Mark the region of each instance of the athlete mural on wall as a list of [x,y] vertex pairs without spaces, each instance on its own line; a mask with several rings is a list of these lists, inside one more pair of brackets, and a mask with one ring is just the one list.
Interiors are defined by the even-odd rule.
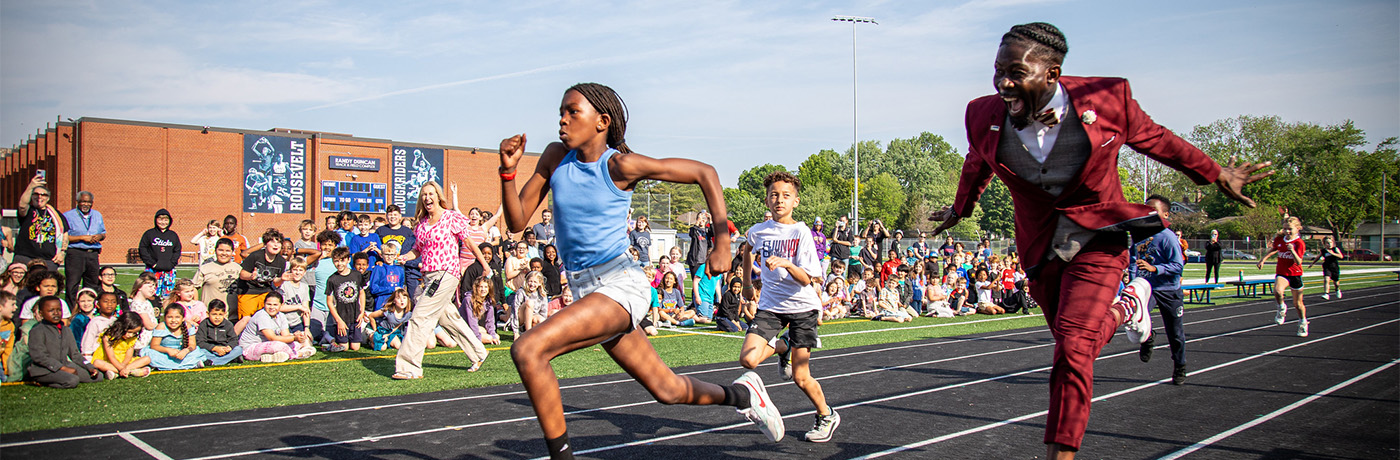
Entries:
[[244,212],[285,213],[305,213],[305,139],[271,136],[244,135],[245,151]]
[[422,185],[430,181],[436,181],[439,185],[443,183],[440,173],[443,167],[444,149],[439,149],[396,146],[392,150],[392,166],[393,202],[401,206],[405,215],[413,215],[416,211],[418,192]]

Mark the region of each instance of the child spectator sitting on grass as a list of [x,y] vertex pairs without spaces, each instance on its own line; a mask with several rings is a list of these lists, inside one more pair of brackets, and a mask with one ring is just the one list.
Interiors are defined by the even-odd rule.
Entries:
[[19,331],[14,321],[17,307],[14,294],[7,291],[0,290],[0,382],[8,381],[9,360],[15,347],[15,343],[19,340]]
[[234,326],[228,319],[228,308],[225,302],[215,299],[208,306],[208,317],[201,321],[197,333],[196,342],[198,346],[208,352],[207,360],[203,365],[222,365],[230,363],[241,363],[243,351],[238,342],[238,334],[234,332]]
[[80,345],[80,351],[84,354],[84,363],[91,363],[93,354],[100,345],[99,336],[118,318],[118,294],[111,292],[103,292],[97,295],[96,309],[83,334],[79,339]]
[[843,318],[849,314],[849,307],[847,301],[847,294],[844,288],[844,280],[840,278],[833,278],[827,282],[821,294],[823,306],[822,320],[825,321],[834,319]]
[[[106,373],[106,378],[110,380],[120,377],[144,377],[150,374],[150,358],[137,355],[139,337],[145,333],[144,321],[139,313],[128,311],[120,315],[102,334],[99,339],[99,347],[94,351],[91,366]],[[149,289],[155,290],[153,278]]]
[[178,279],[170,296],[166,299],[165,306],[178,305],[184,309],[183,315],[187,328],[197,328],[199,322],[207,317],[207,305],[196,298],[198,292],[193,282],[188,279]]
[[941,283],[937,282],[930,282],[925,288],[925,293],[923,299],[925,316],[930,317],[940,317],[947,318],[956,316],[956,312],[952,307],[950,303],[950,297],[947,291]]
[[[203,366],[208,357],[207,352],[197,346],[195,337],[191,333],[184,314],[184,308],[178,304],[169,304],[163,311],[163,324],[154,331],[153,336],[147,347],[141,351],[142,356],[150,358],[150,366],[157,370],[191,369]],[[192,286],[189,292],[194,292]]]
[[881,290],[877,301],[878,313],[872,320],[894,322],[901,323],[911,321],[913,316],[901,297],[899,286],[903,276],[902,272],[894,271],[886,281],[885,285]]
[[34,295],[25,300],[20,310],[20,320],[34,320],[38,318],[37,311],[37,302],[39,298],[49,296],[60,296],[61,316],[66,325],[72,314],[66,301],[61,301],[60,287],[64,281],[63,275],[55,271],[44,271],[39,273]]
[[742,313],[743,306],[742,293],[742,279],[738,277],[731,277],[728,282],[728,287],[722,295],[715,314],[715,322],[718,330],[725,332],[737,332],[747,330],[747,325],[744,321],[744,317]]
[[280,293],[272,291],[265,295],[263,307],[254,314],[240,335],[239,344],[243,349],[244,360],[257,360],[265,363],[284,362],[290,359],[299,359],[308,357],[314,354],[315,350],[306,331],[291,333],[285,317],[280,311],[283,299]]
[[83,358],[71,330],[63,325],[62,318],[62,305],[59,298],[54,296],[38,297],[37,305],[41,321],[31,329],[27,339],[32,364],[28,368],[29,377],[34,383],[55,388],[71,389],[82,383],[96,382],[102,380],[97,369],[82,362]]
[[475,279],[468,289],[464,289],[463,297],[460,301],[460,313],[474,334],[476,334],[483,344],[500,344],[500,337],[496,329],[496,313],[499,308],[492,296],[492,278],[482,276]]
[[[391,347],[397,350],[402,345],[407,324],[412,314],[412,306],[407,290],[399,287],[390,294],[385,296],[387,300],[383,307],[367,314],[370,319],[375,325],[375,331],[372,336],[372,349],[376,351],[382,351]],[[385,245],[396,245],[397,243],[390,241]],[[388,256],[386,251],[387,260],[393,260],[393,256]]]
[[69,326],[78,342],[79,347],[81,351],[81,340],[91,320],[95,315],[96,291],[90,288],[81,288],[76,296],[77,300],[77,310],[74,314],[70,322]]

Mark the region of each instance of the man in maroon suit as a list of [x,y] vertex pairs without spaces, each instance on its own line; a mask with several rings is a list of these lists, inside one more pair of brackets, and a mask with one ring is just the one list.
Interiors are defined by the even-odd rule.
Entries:
[[1011,192],[1014,204],[1017,250],[1030,279],[1029,292],[1042,307],[1056,343],[1050,380],[1051,392],[1045,439],[1050,459],[1073,459],[1086,429],[1092,395],[1093,363],[1118,327],[1127,323],[1130,340],[1145,341],[1151,328],[1142,287],[1130,285],[1119,297],[1118,286],[1127,263],[1128,232],[1145,239],[1168,225],[1150,207],[1127,202],[1122,194],[1117,161],[1120,146],[1124,144],[1183,173],[1201,185],[1214,182],[1227,195],[1253,208],[1254,202],[1240,193],[1243,186],[1273,173],[1253,174],[1270,163],[1221,166],[1195,147],[1154,122],[1139,108],[1125,79],[1061,76],[1061,65],[1068,48],[1063,35],[1053,24],[1035,23],[1015,26],[1002,37],[994,66],[994,94],[970,101],[965,118],[969,147],[954,204],[934,213],[929,219],[942,222],[935,235],[970,215],[993,174],[999,176]]

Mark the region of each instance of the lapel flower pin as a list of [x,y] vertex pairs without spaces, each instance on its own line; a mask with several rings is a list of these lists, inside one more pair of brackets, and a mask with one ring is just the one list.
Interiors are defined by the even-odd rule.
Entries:
[[1089,125],[1093,124],[1096,120],[1097,116],[1094,110],[1087,110],[1082,114],[1081,119],[1084,124]]

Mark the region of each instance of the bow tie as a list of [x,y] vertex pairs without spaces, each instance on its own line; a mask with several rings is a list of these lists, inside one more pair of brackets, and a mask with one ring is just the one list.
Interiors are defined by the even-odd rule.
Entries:
[[[1052,128],[1058,124],[1060,120],[1058,116],[1053,109],[1049,109],[1036,114],[1031,118],[1042,123],[1048,128]],[[1017,130],[1024,130],[1031,120],[1017,119],[1013,118],[1012,121],[1013,127]]]

